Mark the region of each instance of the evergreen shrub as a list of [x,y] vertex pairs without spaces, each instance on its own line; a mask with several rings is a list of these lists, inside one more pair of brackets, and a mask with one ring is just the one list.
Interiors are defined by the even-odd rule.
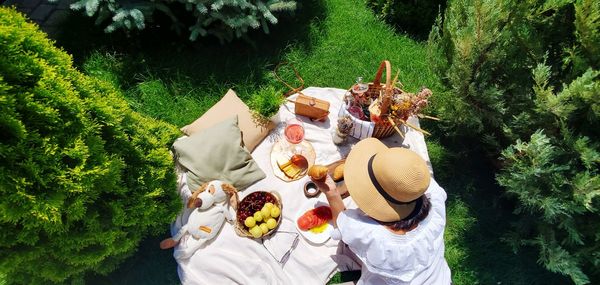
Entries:
[[[283,12],[293,12],[296,8],[296,1],[286,0],[78,0],[70,5],[71,10],[84,11],[88,17],[96,17],[96,24],[105,26],[104,30],[108,33],[121,29],[126,31],[141,30],[161,16],[172,23],[172,28],[180,34],[184,28],[189,31],[189,39],[193,41],[200,36],[212,35],[217,37],[221,42],[228,41],[244,36],[249,30],[262,28],[265,33],[269,32],[268,24],[276,24],[278,20],[275,14]],[[48,0],[54,2],[59,0]]]
[[493,157],[499,158],[497,180],[516,203],[513,227],[502,238],[517,250],[520,246],[533,246],[539,250],[539,262],[549,270],[568,276],[576,284],[598,284],[600,280],[600,170],[600,72],[598,48],[600,44],[600,2],[592,0],[564,1],[545,1],[457,0],[451,2],[445,12],[443,24],[440,19],[430,34],[429,42],[433,54],[442,55],[432,62],[453,96],[452,103],[436,109],[445,120],[448,133],[462,140],[479,141]]
[[181,204],[175,190],[176,180],[168,147],[179,134],[174,126],[145,117],[132,111],[115,88],[103,81],[84,75],[72,66],[72,58],[54,45],[34,24],[28,23],[22,15],[12,9],[0,7],[0,126],[0,228],[0,274],[9,283],[22,284],[81,283],[86,272],[106,273],[112,270],[125,258],[133,253],[143,237],[151,233],[163,233],[178,211]]

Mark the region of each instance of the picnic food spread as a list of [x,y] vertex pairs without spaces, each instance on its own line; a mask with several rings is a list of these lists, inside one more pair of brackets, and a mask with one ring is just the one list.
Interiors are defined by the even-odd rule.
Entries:
[[331,209],[327,206],[321,206],[310,210],[303,214],[297,221],[298,227],[302,230],[306,231],[314,229],[317,231],[319,230],[318,226],[322,226],[332,219],[332,214]]
[[[335,110],[341,109],[344,90],[328,88],[310,88],[304,92],[332,102],[332,110],[329,118],[332,122],[305,121],[306,139],[296,144],[286,140],[283,128],[278,128],[278,133],[263,142],[252,155],[265,172],[269,172],[266,179],[240,192],[243,199],[239,202],[233,223],[234,231],[220,231],[219,244],[231,252],[231,256],[222,255],[222,249],[209,245],[206,250],[199,251],[189,263],[180,263],[182,277],[207,277],[215,282],[217,275],[207,275],[205,269],[211,267],[215,257],[236,264],[251,264],[247,262],[258,258],[265,261],[260,266],[277,273],[263,280],[250,273],[260,271],[258,267],[245,268],[240,271],[218,271],[223,278],[235,278],[249,283],[278,283],[301,284],[288,281],[299,280],[299,272],[305,272],[317,263],[312,262],[308,265],[307,260],[316,260],[323,272],[305,278],[313,283],[324,282],[335,266],[331,261],[330,255],[336,253],[330,249],[331,242],[330,235],[334,227],[331,222],[332,213],[319,191],[310,191],[318,195],[313,198],[304,195],[302,189],[311,179],[301,179],[306,175],[311,176],[312,180],[326,179],[329,174],[337,183],[338,190],[344,188],[344,153],[356,140],[348,135],[347,143],[335,145],[332,137],[337,128],[341,134],[345,134],[355,124],[347,117],[338,122],[339,115]],[[414,143],[415,132],[410,132],[407,137],[408,141],[426,156],[425,144]],[[280,116],[281,122],[294,115],[291,110],[282,108]],[[284,256],[293,260],[294,267],[283,267]],[[294,234],[301,240],[297,248],[291,246]],[[352,199],[345,199],[346,207],[355,207]],[[285,199],[287,210],[283,213],[281,204]],[[410,118],[411,123],[418,127],[418,121],[414,118]],[[185,224],[187,219],[178,219],[177,226],[181,227],[181,220]],[[398,139],[386,141],[391,144],[397,144]],[[328,169],[327,173],[323,175],[323,164]],[[199,232],[207,233],[207,229],[203,228]],[[276,190],[279,192],[268,192],[262,190]],[[181,246],[189,246],[189,240]],[[211,228],[212,233],[218,232],[215,228]],[[239,239],[239,237],[250,237],[250,239]],[[319,246],[328,243],[323,247]]]

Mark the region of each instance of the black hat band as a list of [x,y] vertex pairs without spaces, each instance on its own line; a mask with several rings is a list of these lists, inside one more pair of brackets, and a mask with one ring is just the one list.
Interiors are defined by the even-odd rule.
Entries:
[[368,162],[368,171],[369,177],[373,185],[379,193],[380,194],[384,197],[384,199],[393,204],[402,205],[410,204],[418,200],[420,197],[414,200],[407,202],[398,201],[386,192],[378,181],[374,173],[373,168],[372,166],[375,155],[372,155]]

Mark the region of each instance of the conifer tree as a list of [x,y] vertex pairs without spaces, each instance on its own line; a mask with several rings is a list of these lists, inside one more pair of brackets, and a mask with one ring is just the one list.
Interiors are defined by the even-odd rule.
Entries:
[[[147,22],[152,22],[156,13],[161,13],[166,16],[172,21],[173,29],[180,33],[184,27],[189,30],[189,39],[193,41],[200,36],[214,35],[222,42],[229,41],[244,36],[249,30],[261,28],[265,33],[269,32],[269,25],[277,24],[278,20],[274,14],[284,12],[293,12],[296,8],[296,1],[286,0],[178,0],[174,1],[166,0],[143,0],[139,1],[125,0],[78,0],[69,6],[74,10],[83,10],[88,17],[96,16],[96,24],[107,24],[104,30],[109,33],[121,29],[127,31],[144,29]],[[179,5],[183,5],[186,11],[194,17],[194,21],[189,27],[185,27],[182,19],[190,16],[174,12]]]
[[537,247],[540,252],[540,261],[551,271],[567,275],[577,284],[588,284],[590,280],[585,271],[597,276],[600,263],[600,256],[594,253],[600,252],[600,237],[598,233],[600,226],[600,152],[597,131],[600,126],[600,72],[589,70],[556,94],[549,85],[550,68],[540,64],[533,72],[536,83],[534,89],[536,106],[531,112],[529,127],[533,129],[537,128],[528,141],[518,140],[503,151],[501,156],[506,165],[497,177],[498,182],[505,187],[510,196],[514,197],[520,202],[514,211],[523,217],[515,222],[515,231],[507,235],[507,239],[516,249],[523,244]]
[[441,60],[431,61],[449,88],[455,102],[438,109],[455,136],[465,139],[480,141],[491,156],[499,158],[501,168],[497,176],[498,183],[506,189],[507,196],[516,200],[514,228],[503,237],[516,248],[531,245],[539,250],[539,260],[548,270],[569,276],[576,284],[600,283],[600,236],[598,232],[600,216],[600,172],[600,70],[598,64],[600,40],[600,2],[591,0],[539,1],[457,0],[451,2],[441,22],[431,31],[429,41],[431,50],[444,56]]

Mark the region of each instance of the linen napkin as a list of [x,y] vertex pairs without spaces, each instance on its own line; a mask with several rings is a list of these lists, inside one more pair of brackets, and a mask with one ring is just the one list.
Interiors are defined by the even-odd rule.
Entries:
[[282,265],[284,265],[292,252],[298,244],[300,237],[293,223],[290,221],[282,219],[281,223],[278,228],[273,235],[263,238],[262,242],[264,247],[275,260]]

